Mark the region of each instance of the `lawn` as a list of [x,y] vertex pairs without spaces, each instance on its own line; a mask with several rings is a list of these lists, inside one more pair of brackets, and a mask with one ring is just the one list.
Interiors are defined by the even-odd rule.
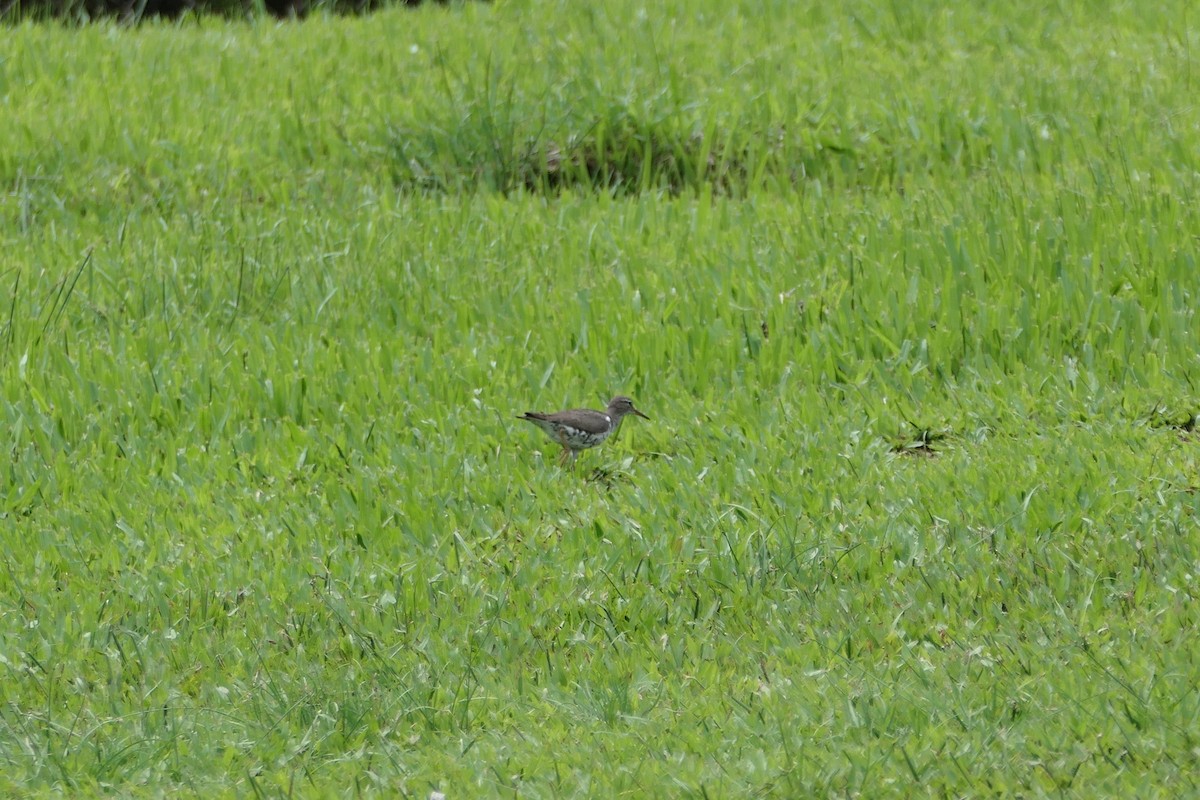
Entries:
[[[26,22],[6,30],[0,50],[0,417],[8,456],[0,462],[0,794],[13,796],[382,797],[1182,797],[1200,792],[1200,431],[1200,264],[1200,113],[1194,12],[1181,2],[792,3],[501,0],[292,22],[198,20],[73,28]],[[556,466],[557,448],[518,414],[602,404],[622,392],[646,412],[568,471]]]

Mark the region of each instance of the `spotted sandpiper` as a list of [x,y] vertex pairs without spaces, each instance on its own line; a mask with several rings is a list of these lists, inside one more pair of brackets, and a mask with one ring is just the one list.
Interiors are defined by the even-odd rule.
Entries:
[[625,396],[615,396],[604,412],[587,409],[574,409],[550,413],[528,412],[517,418],[530,421],[545,432],[549,437],[563,447],[559,463],[565,466],[569,460],[572,464],[580,451],[601,444],[618,428],[623,418],[630,414],[649,419],[645,414],[635,408],[631,399]]

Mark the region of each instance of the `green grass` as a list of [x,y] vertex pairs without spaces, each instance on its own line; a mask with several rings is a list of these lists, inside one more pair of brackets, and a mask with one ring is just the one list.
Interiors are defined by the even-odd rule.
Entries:
[[[0,62],[0,417],[8,449],[0,473],[0,793],[14,795],[527,797],[961,796],[1178,797],[1197,793],[1200,663],[1195,654],[1200,495],[1197,159],[1200,133],[1191,54],[1200,47],[1187,4],[1058,3],[898,4],[576,4],[531,1],[385,11],[370,18],[71,29],[26,23],[9,30]],[[566,474],[541,433],[513,417],[526,410],[600,404],[619,390],[648,412]]]

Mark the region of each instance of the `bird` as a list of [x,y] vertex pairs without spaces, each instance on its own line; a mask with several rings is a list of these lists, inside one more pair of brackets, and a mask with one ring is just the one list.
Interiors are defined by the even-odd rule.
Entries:
[[615,432],[625,416],[632,414],[650,420],[648,416],[634,407],[633,402],[629,397],[619,395],[612,398],[604,412],[588,409],[573,409],[550,413],[529,411],[518,417],[532,423],[545,432],[548,437],[563,447],[559,461],[564,467],[569,462],[573,465],[579,451],[599,445]]

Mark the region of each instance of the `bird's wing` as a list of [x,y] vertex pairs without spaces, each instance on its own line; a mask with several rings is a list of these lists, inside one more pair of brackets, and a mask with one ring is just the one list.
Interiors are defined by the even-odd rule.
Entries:
[[566,425],[591,434],[603,434],[611,428],[611,418],[603,413],[588,409],[574,409],[550,414],[545,417],[550,421]]

